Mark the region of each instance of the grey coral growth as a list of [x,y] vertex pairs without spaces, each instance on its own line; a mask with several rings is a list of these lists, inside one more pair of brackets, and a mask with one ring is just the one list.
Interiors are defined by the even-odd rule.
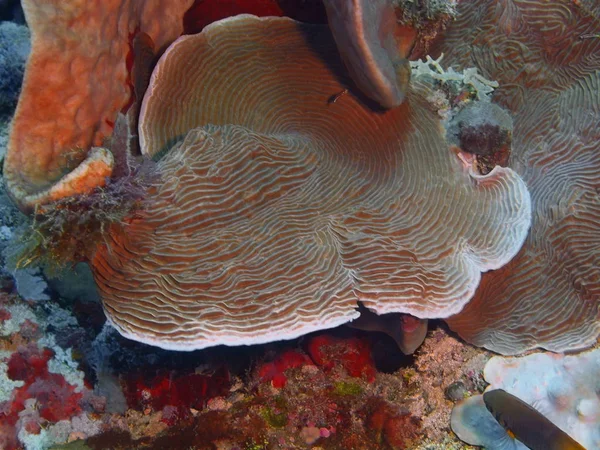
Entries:
[[23,269],[16,269],[12,274],[15,281],[17,291],[22,298],[26,300],[37,301],[43,301],[51,299],[46,292],[48,286],[41,273],[40,268],[25,268]]
[[19,96],[26,61],[30,50],[29,31],[27,27],[18,25],[11,22],[0,22],[0,115],[6,115],[11,114],[15,107]]

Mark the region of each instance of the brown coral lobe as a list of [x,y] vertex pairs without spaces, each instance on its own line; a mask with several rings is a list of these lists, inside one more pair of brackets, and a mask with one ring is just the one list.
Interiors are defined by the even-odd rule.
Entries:
[[460,67],[477,67],[488,77],[500,82],[493,98],[512,113],[515,125],[512,142],[511,166],[523,176],[531,192],[534,209],[531,231],[520,253],[504,268],[484,275],[480,286],[473,299],[461,313],[449,319],[450,326],[469,342],[505,354],[516,354],[539,346],[557,352],[583,348],[596,342],[600,329],[600,200],[598,193],[600,182],[600,137],[598,124],[600,120],[600,59],[600,39],[579,39],[583,35],[593,34],[598,32],[598,11],[587,2],[559,1],[552,2],[513,0],[510,8],[498,8],[498,1],[460,2],[458,19],[450,28],[438,50],[444,52],[446,61]]
[[[129,225],[125,233],[115,229],[91,262],[108,318],[124,336],[163,347],[186,350],[220,344],[249,344],[295,337],[314,330],[333,327],[356,317],[358,300],[375,313],[404,312],[420,317],[444,317],[460,309],[476,289],[480,272],[501,266],[516,253],[529,225],[529,197],[521,180],[509,169],[498,167],[486,177],[466,171],[447,147],[437,115],[429,109],[422,86],[415,86],[406,103],[385,113],[373,111],[350,92],[334,104],[326,104],[331,94],[342,91],[349,81],[328,28],[281,19],[243,15],[212,24],[197,35],[182,37],[164,53],[153,74],[140,117],[140,141],[143,154],[157,159],[162,181],[149,188],[154,207]],[[474,218],[485,218],[480,225],[465,229],[460,211],[464,209]]]

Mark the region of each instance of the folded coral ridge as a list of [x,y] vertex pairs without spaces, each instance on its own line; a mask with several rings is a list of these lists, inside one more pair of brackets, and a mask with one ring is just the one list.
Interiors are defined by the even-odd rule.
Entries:
[[126,229],[115,226],[91,262],[108,319],[126,337],[166,348],[188,350],[221,344],[242,345],[291,338],[319,329],[333,327],[356,318],[358,301],[376,313],[401,312],[423,318],[445,317],[460,311],[476,290],[482,272],[503,266],[518,252],[530,224],[530,199],[524,183],[512,169],[498,167],[485,177],[470,172],[448,148],[437,114],[427,105],[425,88],[415,83],[402,106],[384,113],[371,110],[351,92],[332,103],[327,100],[351,84],[327,27],[301,24],[289,19],[240,16],[209,25],[201,34],[181,37],[167,50],[156,67],[142,107],[140,137],[143,153],[156,158],[161,179],[151,186],[146,211],[130,219]]
[[516,354],[538,347],[557,352],[581,349],[594,344],[600,334],[600,112],[600,40],[598,36],[600,13],[590,2],[556,1],[552,2],[521,0],[510,2],[511,8],[498,8],[498,2],[490,1],[462,2],[459,7],[459,18],[449,31],[440,49],[445,53],[445,62],[460,67],[476,67],[488,77],[500,82],[493,99],[511,111],[515,124],[510,165],[522,176],[531,192],[533,209],[531,231],[521,251],[506,267],[485,275],[475,297],[460,314],[450,319],[448,324],[465,340],[503,354]]

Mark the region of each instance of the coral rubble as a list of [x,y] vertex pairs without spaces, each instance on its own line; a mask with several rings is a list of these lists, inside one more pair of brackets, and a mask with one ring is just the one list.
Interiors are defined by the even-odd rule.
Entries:
[[[600,366],[600,349],[596,348],[576,355],[560,355],[548,353],[537,353],[519,358],[509,358],[495,357],[489,360],[484,369],[484,377],[490,384],[488,390],[503,389],[519,398],[537,410],[568,434],[589,449],[600,448],[600,401],[598,397]],[[489,449],[527,448],[509,436],[486,409],[480,396],[475,396],[456,406],[452,414],[452,429],[463,439],[473,445],[482,445]]]

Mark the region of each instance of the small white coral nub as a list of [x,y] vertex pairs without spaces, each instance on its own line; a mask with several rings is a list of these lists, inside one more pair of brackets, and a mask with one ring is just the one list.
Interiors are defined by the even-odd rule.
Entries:
[[461,72],[457,72],[451,67],[444,69],[440,63],[444,56],[443,52],[436,60],[427,55],[425,61],[419,60],[410,62],[413,77],[416,78],[423,76],[428,76],[443,83],[450,81],[456,81],[473,87],[476,92],[478,100],[489,100],[492,92],[499,86],[497,81],[488,80],[480,74],[476,68],[466,68]]

